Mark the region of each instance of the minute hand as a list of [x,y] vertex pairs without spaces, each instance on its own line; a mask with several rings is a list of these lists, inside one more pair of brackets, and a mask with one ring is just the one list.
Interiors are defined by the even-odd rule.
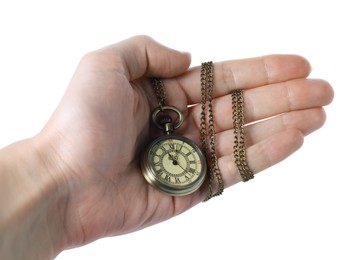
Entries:
[[174,156],[170,154],[169,155],[170,160],[172,160],[173,165],[179,166],[183,171],[186,171],[185,168],[184,168],[180,165],[178,161],[178,157],[176,156]]

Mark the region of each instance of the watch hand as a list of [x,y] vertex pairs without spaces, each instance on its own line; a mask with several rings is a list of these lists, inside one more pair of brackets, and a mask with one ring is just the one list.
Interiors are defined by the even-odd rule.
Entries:
[[176,158],[174,159],[177,160],[177,152],[175,148],[175,145],[172,143],[169,144],[170,149],[168,151],[169,155],[171,152],[175,152],[175,155],[172,157]]
[[169,154],[169,159],[171,160],[173,165],[178,165],[177,158],[169,153],[168,156]]
[[175,156],[174,156],[169,153],[168,156],[169,154],[169,158],[171,161],[175,161],[176,160]]
[[170,160],[172,160],[172,164],[178,166],[184,171],[185,171],[185,168],[179,164],[177,156],[176,157],[170,154],[169,155]]
[[181,165],[179,160],[177,158],[177,163],[179,167],[180,165],[180,168],[184,171],[186,171],[186,167],[184,167]]
[[176,155],[171,155],[169,151],[168,155],[169,154],[170,161],[171,160],[177,161],[178,160],[178,156]]
[[185,170],[180,164],[177,164],[184,172]]

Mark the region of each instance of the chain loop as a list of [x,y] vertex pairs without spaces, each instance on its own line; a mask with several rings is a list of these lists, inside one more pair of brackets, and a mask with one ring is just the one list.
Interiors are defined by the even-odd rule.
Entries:
[[[222,194],[224,189],[224,185],[221,173],[220,172],[218,164],[218,159],[216,153],[216,148],[215,129],[213,113],[213,100],[214,76],[213,61],[202,63],[201,70],[201,109],[202,107],[200,129],[201,137],[202,149],[207,156],[208,154],[207,149],[208,151],[207,134],[209,137],[209,149],[210,157],[206,159],[208,159],[210,167],[209,166],[208,177],[209,186],[207,196],[205,200],[206,202],[213,197],[218,196]],[[214,179],[217,181],[217,190],[214,194],[212,186]],[[207,114],[207,104],[208,106],[208,117]]]
[[242,89],[238,89],[231,93],[232,99],[232,115],[234,130],[234,147],[233,145],[235,163],[242,178],[244,182],[245,182],[255,177],[254,176],[248,165],[246,156],[245,139],[245,132],[244,103],[244,95]]
[[183,120],[183,116],[179,109],[175,108],[177,107],[169,106],[162,106],[162,108],[160,107],[155,110],[152,115],[152,120],[156,127],[162,130],[164,130],[164,129],[163,125],[158,122],[158,115],[162,112],[167,111],[171,111],[175,113],[176,113],[178,118],[176,123],[173,126],[173,130],[175,130],[179,128],[182,124],[184,119]]

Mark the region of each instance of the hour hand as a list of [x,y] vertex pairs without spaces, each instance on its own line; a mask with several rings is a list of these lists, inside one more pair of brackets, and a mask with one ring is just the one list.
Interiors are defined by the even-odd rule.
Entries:
[[177,153],[176,155],[172,155],[169,153],[168,152],[170,160],[175,161],[179,160],[178,159]]
[[171,155],[169,152],[168,156],[169,154],[169,159],[172,161],[176,161],[176,159],[174,155]]
[[184,168],[179,164],[177,156],[172,156],[174,155],[169,154],[169,157],[172,162],[173,165],[178,166],[185,171],[185,168]]
[[169,153],[168,155],[170,160],[172,161],[173,165],[178,165],[178,164],[176,156],[172,155]]

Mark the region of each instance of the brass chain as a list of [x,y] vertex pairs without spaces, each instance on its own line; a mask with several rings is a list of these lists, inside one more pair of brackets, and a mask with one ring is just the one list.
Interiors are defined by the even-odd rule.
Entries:
[[245,139],[245,132],[244,103],[244,94],[242,89],[238,89],[231,93],[232,99],[232,114],[234,130],[234,147],[233,145],[235,163],[242,178],[244,182],[245,182],[255,177],[254,176],[248,165],[247,160],[246,154]]
[[165,106],[166,97],[164,89],[164,85],[161,79],[159,78],[151,78],[152,87],[153,87],[155,94],[156,97],[159,104],[160,109],[162,110],[163,106]]
[[[222,194],[224,189],[224,185],[221,173],[220,172],[218,164],[218,159],[216,154],[216,150],[215,129],[213,113],[213,93],[214,83],[213,62],[202,62],[201,69],[201,106],[202,110],[201,114],[200,127],[202,149],[206,155],[208,154],[207,149],[208,149],[207,136],[208,134],[209,138],[209,147],[210,157],[208,158],[209,164],[208,178],[209,186],[207,196],[205,200],[206,202],[213,197],[218,196]],[[218,186],[216,191],[214,194],[212,185],[215,177]],[[207,127],[207,109],[206,105],[208,104],[208,130]]]

